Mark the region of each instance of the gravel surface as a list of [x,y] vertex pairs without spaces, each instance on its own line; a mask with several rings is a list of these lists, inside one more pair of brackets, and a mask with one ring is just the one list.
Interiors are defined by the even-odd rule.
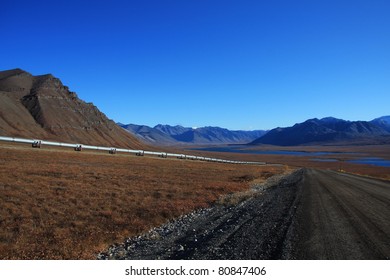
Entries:
[[145,235],[128,239],[122,244],[116,244],[98,255],[98,259],[390,259],[390,182],[372,179],[329,171],[309,169],[300,169],[288,175],[271,177],[266,183],[254,187],[255,191],[247,198],[235,205],[217,205],[211,208],[199,210],[183,216],[176,220],[153,229]]
[[99,254],[97,259],[279,259],[285,256],[284,248],[289,248],[287,235],[295,210],[296,198],[298,193],[297,184],[302,177],[302,169],[289,175],[282,176],[278,175],[270,178],[263,184],[253,186],[255,191],[251,197],[233,206],[217,205],[211,208],[202,209],[183,216],[178,219],[151,230],[147,234],[126,240],[123,244],[117,244],[111,247],[105,252]]
[[353,175],[321,170],[307,169],[304,173],[301,204],[297,212],[294,229],[295,235],[293,258],[301,259],[390,259],[390,181],[377,180]]

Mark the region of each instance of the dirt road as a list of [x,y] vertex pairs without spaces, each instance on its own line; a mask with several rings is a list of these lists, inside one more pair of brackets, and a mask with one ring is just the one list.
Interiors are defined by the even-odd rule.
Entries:
[[204,209],[152,230],[144,236],[129,239],[123,244],[111,247],[108,251],[99,255],[99,259],[386,259],[390,258],[390,183],[382,181],[328,171],[302,169],[282,178],[274,179],[259,187],[257,194],[235,206],[218,205],[209,209]]
[[305,170],[301,203],[297,212],[295,229],[297,238],[295,246],[296,250],[294,257],[300,259],[390,259],[390,183],[382,181],[328,171],[310,170]]

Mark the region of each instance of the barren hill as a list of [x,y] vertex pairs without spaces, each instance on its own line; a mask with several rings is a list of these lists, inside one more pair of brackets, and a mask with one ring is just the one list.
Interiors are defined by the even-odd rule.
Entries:
[[87,103],[79,99],[76,93],[70,91],[61,81],[50,74],[38,76],[34,76],[20,69],[14,69],[6,71],[0,71],[0,135],[43,139],[74,143],[135,148],[142,148],[142,143],[110,120],[91,103]]

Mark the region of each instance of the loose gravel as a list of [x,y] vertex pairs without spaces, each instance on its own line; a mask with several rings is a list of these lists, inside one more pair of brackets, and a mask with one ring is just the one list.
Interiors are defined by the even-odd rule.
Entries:
[[288,232],[295,209],[297,193],[297,182],[301,179],[302,171],[298,170],[290,174],[273,176],[263,183],[252,186],[252,192],[250,196],[236,205],[229,205],[217,204],[210,208],[201,209],[182,216],[177,219],[155,228],[143,235],[127,239],[124,243],[111,246],[108,250],[99,254],[97,258],[102,260],[149,259],[273,259],[288,258],[289,254],[285,249],[291,247],[288,243],[291,238],[287,237]]

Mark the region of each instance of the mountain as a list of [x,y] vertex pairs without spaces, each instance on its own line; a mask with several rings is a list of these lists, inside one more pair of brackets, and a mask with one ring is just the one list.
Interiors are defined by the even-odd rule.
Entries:
[[365,144],[376,143],[390,142],[390,133],[386,129],[371,122],[361,121],[347,121],[330,117],[326,118],[320,119],[310,119],[302,123],[295,124],[294,126],[285,128],[276,128],[270,131],[265,135],[248,144],[250,145],[265,144],[288,146],[307,144],[320,144],[348,142],[352,143],[358,141]]
[[147,126],[130,124],[128,125],[123,125],[121,126],[139,138],[153,144],[163,145],[186,144],[200,145],[201,144],[209,144],[213,145],[218,144],[240,144],[247,143],[265,134],[266,131],[257,130],[255,131],[232,131],[224,128],[214,127],[189,128],[181,126],[158,125],[152,128]]
[[370,122],[384,129],[388,132],[390,132],[390,116],[382,116],[384,117],[376,118]]
[[180,135],[186,132],[191,130],[191,128],[184,127],[179,125],[174,126],[158,124],[154,128],[168,135],[173,136]]
[[143,146],[141,142],[110,120],[94,105],[83,101],[57,78],[50,74],[34,76],[27,72],[19,69],[0,71],[0,135],[50,140],[75,143],[135,148],[139,148]]
[[150,126],[142,125],[129,124],[125,125],[121,125],[121,127],[128,131],[138,138],[145,142],[158,145],[171,145],[176,143],[176,140],[169,135],[165,133],[158,129],[149,127]]
[[218,127],[200,127],[202,128],[192,129],[187,131],[179,135],[174,136],[175,139],[179,141],[194,144],[243,144],[248,142],[259,137],[265,133],[264,131],[233,131],[226,129]]

